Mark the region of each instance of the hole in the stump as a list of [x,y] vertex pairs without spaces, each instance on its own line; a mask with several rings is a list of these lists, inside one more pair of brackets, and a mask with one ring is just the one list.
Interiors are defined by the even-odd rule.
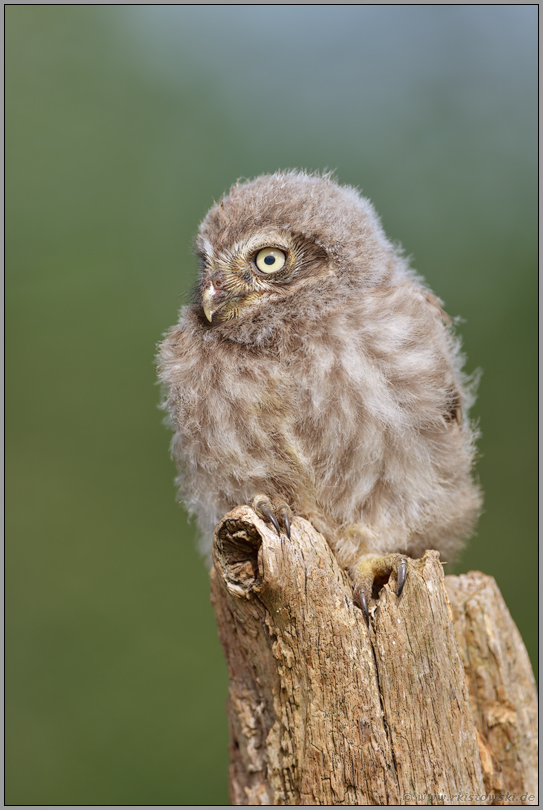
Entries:
[[259,571],[258,555],[261,545],[261,539],[256,530],[240,521],[228,520],[222,525],[217,538],[217,549],[220,563],[228,580],[232,583],[248,590],[261,583],[262,578]]

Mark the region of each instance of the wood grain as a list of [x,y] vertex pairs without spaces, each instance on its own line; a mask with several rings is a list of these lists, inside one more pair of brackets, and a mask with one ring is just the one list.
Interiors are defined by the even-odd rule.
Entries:
[[[477,689],[472,688],[467,663],[455,625],[437,552],[430,551],[420,560],[410,561],[408,578],[401,598],[396,597],[394,581],[384,585],[368,628],[360,610],[353,603],[351,584],[324,540],[304,519],[294,519],[291,540],[269,528],[249,507],[241,506],[229,513],[216,528],[213,547],[212,599],[230,676],[228,711],[230,727],[230,792],[232,805],[351,805],[488,804],[488,786],[496,786],[497,758],[506,782],[506,764],[513,761],[510,747],[505,758],[492,748],[487,709],[476,722]],[[462,599],[465,589],[455,588],[454,610],[465,617],[469,599]],[[518,747],[517,770],[530,769],[533,760]],[[526,707],[519,730],[532,727],[531,709]],[[515,790],[532,785],[531,776],[515,778]],[[492,759],[492,782],[486,777],[490,755]],[[508,691],[508,707],[519,696]]]

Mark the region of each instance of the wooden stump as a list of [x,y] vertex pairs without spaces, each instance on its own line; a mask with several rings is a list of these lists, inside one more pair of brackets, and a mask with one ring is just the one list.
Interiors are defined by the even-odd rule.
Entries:
[[269,528],[249,507],[237,507],[222,520],[215,533],[213,546],[212,599],[230,676],[228,711],[230,727],[230,792],[232,805],[446,805],[537,804],[535,688],[524,646],[492,579],[478,573],[448,578],[448,598],[438,552],[428,551],[422,560],[412,561],[402,597],[396,598],[394,581],[384,585],[368,628],[361,612],[353,603],[351,584],[324,540],[304,519],[294,519],[291,540]]
[[477,731],[486,792],[492,794],[508,793],[517,797],[533,795],[534,799],[521,802],[509,800],[508,804],[537,804],[538,754],[536,687],[531,665],[519,632],[511,617],[494,579],[479,572],[471,572],[466,575],[445,577],[445,584],[451,604],[459,651],[465,671],[473,716]]

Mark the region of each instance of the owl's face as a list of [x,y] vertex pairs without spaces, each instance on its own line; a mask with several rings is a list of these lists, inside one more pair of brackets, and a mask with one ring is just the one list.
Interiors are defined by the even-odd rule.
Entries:
[[198,240],[198,253],[201,261],[199,291],[203,312],[209,322],[221,322],[237,318],[273,302],[294,295],[299,289],[331,272],[331,267],[326,267],[327,252],[306,237],[283,230],[265,229],[259,230],[254,233],[234,240],[231,244],[219,248],[204,238]]
[[249,182],[236,184],[224,198],[212,207],[200,227],[196,245],[201,262],[196,305],[211,326],[252,316],[256,311],[277,312],[279,303],[294,309],[297,301],[313,302],[317,310],[326,297],[332,299],[343,293],[347,295],[352,285],[380,282],[394,256],[371,205],[353,189],[340,186],[330,178],[296,172],[278,172]]

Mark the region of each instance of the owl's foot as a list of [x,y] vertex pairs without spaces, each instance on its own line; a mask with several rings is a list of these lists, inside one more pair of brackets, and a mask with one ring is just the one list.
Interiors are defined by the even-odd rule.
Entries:
[[369,607],[376,602],[380,590],[394,572],[397,582],[396,591],[398,598],[401,594],[407,577],[407,557],[400,554],[390,554],[385,556],[373,555],[365,555],[351,569],[354,582],[354,596],[356,604],[362,609],[367,623],[369,624]]
[[273,524],[279,536],[282,527],[289,540],[291,536],[290,525],[290,519],[292,515],[290,507],[281,498],[275,498],[273,502],[269,497],[263,494],[259,494],[254,497],[251,505],[254,511],[264,520]]

